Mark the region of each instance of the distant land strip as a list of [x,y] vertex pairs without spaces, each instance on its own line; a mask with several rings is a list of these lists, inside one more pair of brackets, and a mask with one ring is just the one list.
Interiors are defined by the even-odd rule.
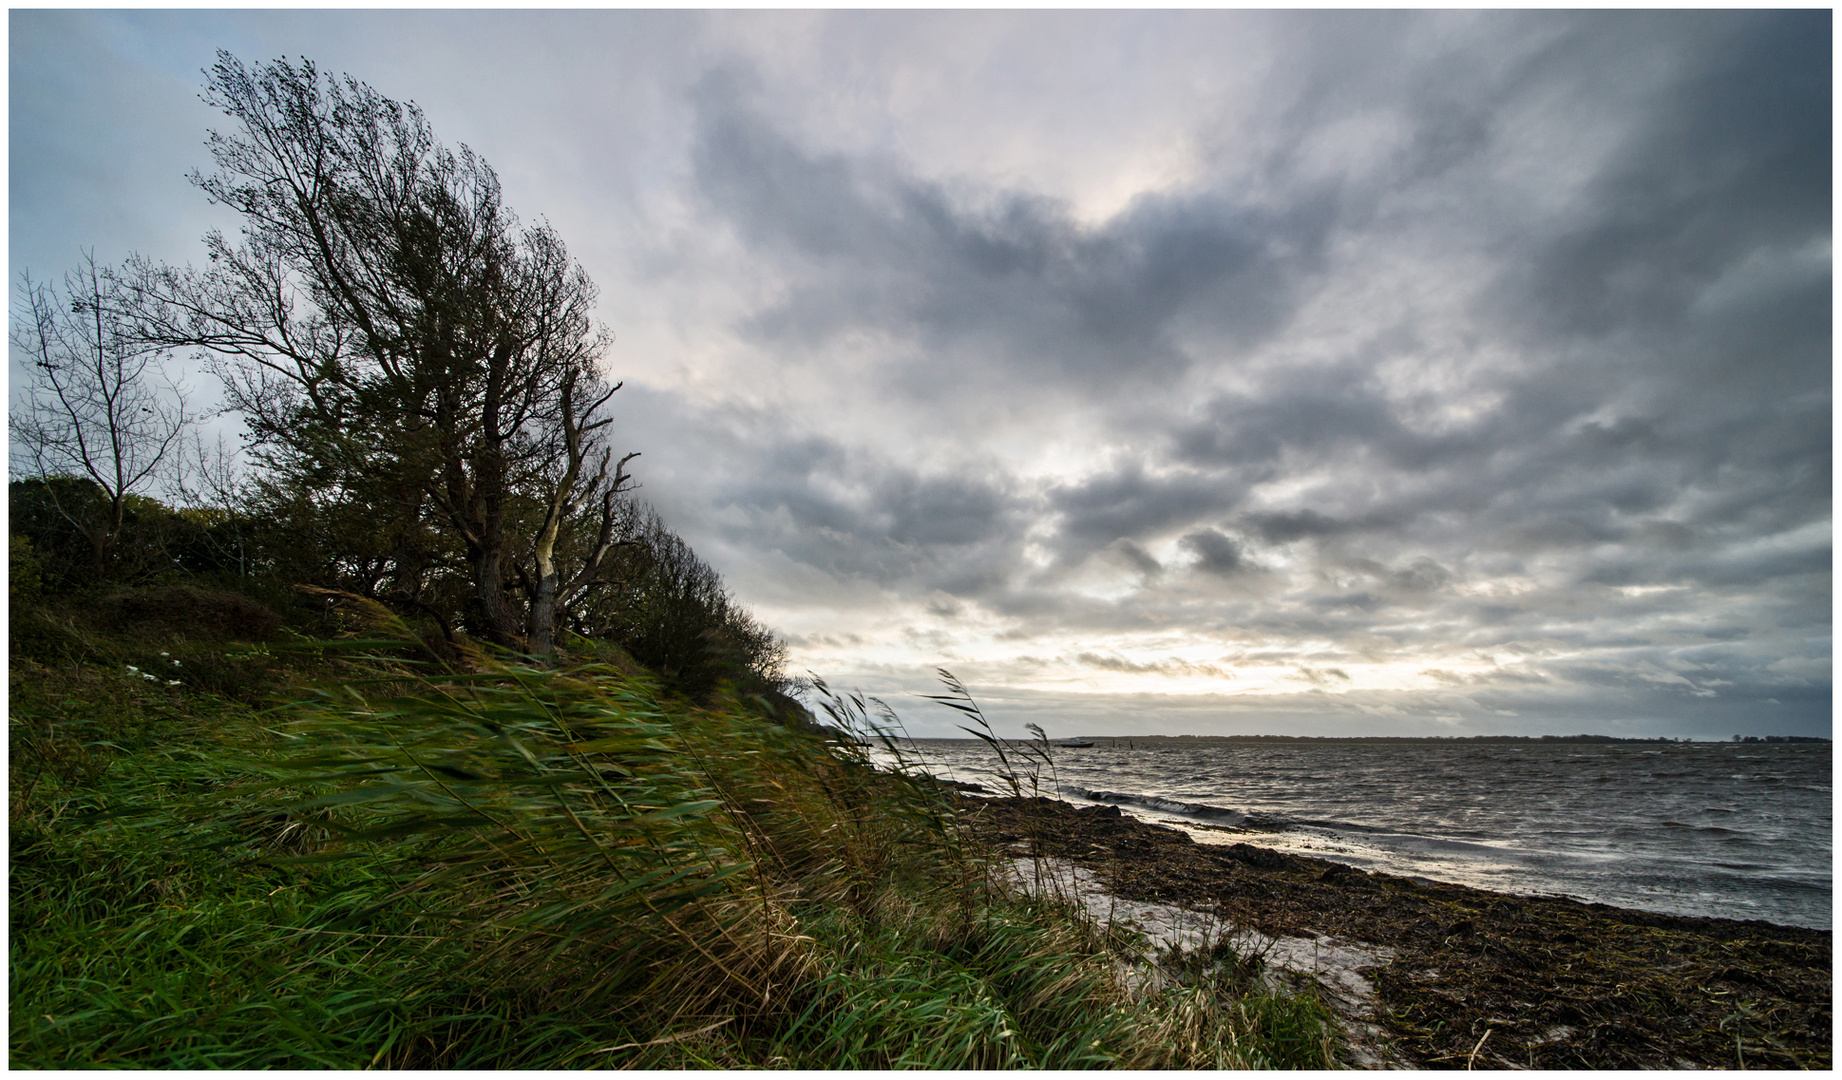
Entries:
[[[1582,743],[1601,744],[1677,744],[1692,743],[1725,744],[1830,743],[1830,738],[1806,736],[1737,736],[1731,740],[1694,740],[1668,737],[1636,738],[1582,734],[1562,736],[1548,735],[1402,736],[1302,736],[1267,734],[1200,735],[1090,735],[1081,738],[1105,740],[1109,743],[1121,741],[1146,742],[1180,740],[1194,742],[1303,742],[1418,743]],[[1007,742],[1026,742],[1030,740],[1011,739]],[[974,741],[969,739],[943,740],[936,741]]]

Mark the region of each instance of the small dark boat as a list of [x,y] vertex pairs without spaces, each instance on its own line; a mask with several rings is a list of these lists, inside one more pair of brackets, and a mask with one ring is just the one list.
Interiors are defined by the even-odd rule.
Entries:
[[1090,748],[1096,745],[1091,741],[1075,738],[1069,738],[1057,742],[1052,745],[1058,748]]

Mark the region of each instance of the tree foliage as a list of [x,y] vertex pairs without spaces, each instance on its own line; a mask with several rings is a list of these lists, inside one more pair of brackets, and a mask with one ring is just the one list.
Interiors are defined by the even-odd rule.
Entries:
[[[416,106],[389,100],[353,78],[329,79],[307,62],[248,66],[220,52],[203,95],[233,122],[207,140],[217,169],[192,179],[214,201],[237,209],[245,223],[236,241],[212,232],[204,268],[167,266],[138,256],[113,272],[88,263],[59,294],[25,280],[14,345],[45,360],[14,428],[39,432],[30,478],[10,485],[15,555],[55,586],[86,584],[105,539],[116,578],[196,574],[272,596],[301,584],[363,597],[436,622],[451,642],[459,631],[543,656],[566,634],[611,642],[699,698],[726,683],[784,705],[784,646],[729,596],[718,574],[629,491],[628,455],[615,457],[605,410],[618,387],[600,374],[609,335],[591,320],[596,290],[549,225],[523,226],[504,204],[493,170],[469,150],[443,148]],[[187,433],[182,398],[157,399],[158,358],[171,349],[191,349],[223,381],[229,407],[243,417],[253,469]],[[133,493],[168,465],[178,509]],[[71,390],[82,377],[105,389],[106,407],[83,412]],[[92,428],[118,440],[116,458],[96,454]]]
[[704,693],[723,679],[752,673],[776,691],[785,687],[785,646],[730,596],[717,573],[649,507],[631,503],[627,532],[631,539],[611,561],[609,581],[590,596],[574,614],[571,629],[585,637],[604,638],[619,643],[634,659],[671,677],[694,694]]
[[616,545],[626,461],[608,447],[606,406],[616,389],[598,371],[609,336],[591,319],[596,289],[548,224],[526,226],[503,204],[496,174],[471,150],[442,147],[418,108],[386,98],[357,80],[325,77],[310,63],[281,61],[251,68],[222,52],[209,74],[205,98],[233,122],[207,142],[218,170],[192,179],[211,199],[243,215],[240,242],[209,234],[209,265],[199,270],[132,260],[122,278],[131,313],[146,341],[199,348],[212,363],[279,490],[329,520],[367,523],[365,550],[342,552],[346,571],[377,576],[373,591],[415,607],[446,600],[460,574],[467,594],[461,616],[470,629],[500,643],[547,654],[576,599],[602,579],[603,564]]
[[[130,492],[118,500],[88,476],[61,475],[9,481],[9,529],[11,538],[26,541],[32,569],[46,585],[60,588],[146,580],[168,573],[209,572],[218,568],[203,556],[213,523],[193,511],[174,509],[151,497]],[[112,520],[107,562],[100,570],[94,560],[95,526]]]

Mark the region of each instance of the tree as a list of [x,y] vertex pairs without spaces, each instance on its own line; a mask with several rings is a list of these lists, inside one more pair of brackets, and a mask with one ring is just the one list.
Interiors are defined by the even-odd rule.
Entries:
[[385,551],[376,593],[418,607],[441,595],[448,568],[417,557],[428,528],[439,530],[462,550],[467,578],[466,623],[500,643],[547,654],[574,601],[599,580],[606,555],[620,543],[618,503],[633,453],[614,461],[603,410],[616,390],[597,371],[609,338],[591,319],[596,289],[549,225],[523,226],[503,204],[496,174],[470,150],[442,148],[416,106],[392,101],[354,79],[323,77],[310,62],[246,66],[220,51],[203,96],[234,122],[207,140],[218,171],[192,179],[213,201],[236,209],[245,220],[239,245],[214,232],[206,237],[210,263],[202,271],[131,260],[120,278],[138,332],[151,343],[199,348],[225,383],[230,402],[245,418],[258,460],[271,471],[369,523]]
[[761,625],[729,596],[719,575],[649,507],[629,502],[631,544],[624,546],[611,561],[607,585],[586,598],[572,618],[572,626],[581,636],[611,639],[621,645],[631,657],[670,677],[694,697],[706,694],[725,679],[736,680],[752,675],[763,688],[779,691],[785,684],[785,647],[773,633]]
[[9,339],[27,365],[21,404],[9,409],[14,475],[46,481],[31,488],[51,513],[77,531],[88,544],[94,576],[106,574],[118,555],[131,499],[162,479],[173,479],[182,436],[191,424],[184,389],[166,373],[161,353],[140,339],[122,320],[116,285],[87,252],[81,266],[65,275],[62,289],[22,274]]

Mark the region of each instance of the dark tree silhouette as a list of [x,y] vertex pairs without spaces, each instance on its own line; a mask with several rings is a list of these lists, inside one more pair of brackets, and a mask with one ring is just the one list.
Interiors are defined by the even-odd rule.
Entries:
[[604,561],[619,542],[619,495],[630,479],[608,445],[605,407],[615,390],[598,371],[609,336],[591,320],[596,289],[549,225],[523,226],[504,204],[493,169],[469,150],[442,147],[415,105],[393,101],[354,79],[322,76],[311,63],[281,61],[252,68],[221,52],[203,96],[234,123],[207,140],[218,171],[192,179],[213,201],[234,208],[245,220],[239,244],[212,232],[203,270],[131,260],[119,279],[138,335],[163,347],[195,347],[207,357],[248,426],[258,459],[273,474],[346,507],[344,518],[369,521],[380,542],[379,593],[418,607],[441,595],[447,564],[417,556],[428,529],[440,530],[462,551],[468,581],[465,621],[497,642],[546,655],[573,602],[601,578]]

